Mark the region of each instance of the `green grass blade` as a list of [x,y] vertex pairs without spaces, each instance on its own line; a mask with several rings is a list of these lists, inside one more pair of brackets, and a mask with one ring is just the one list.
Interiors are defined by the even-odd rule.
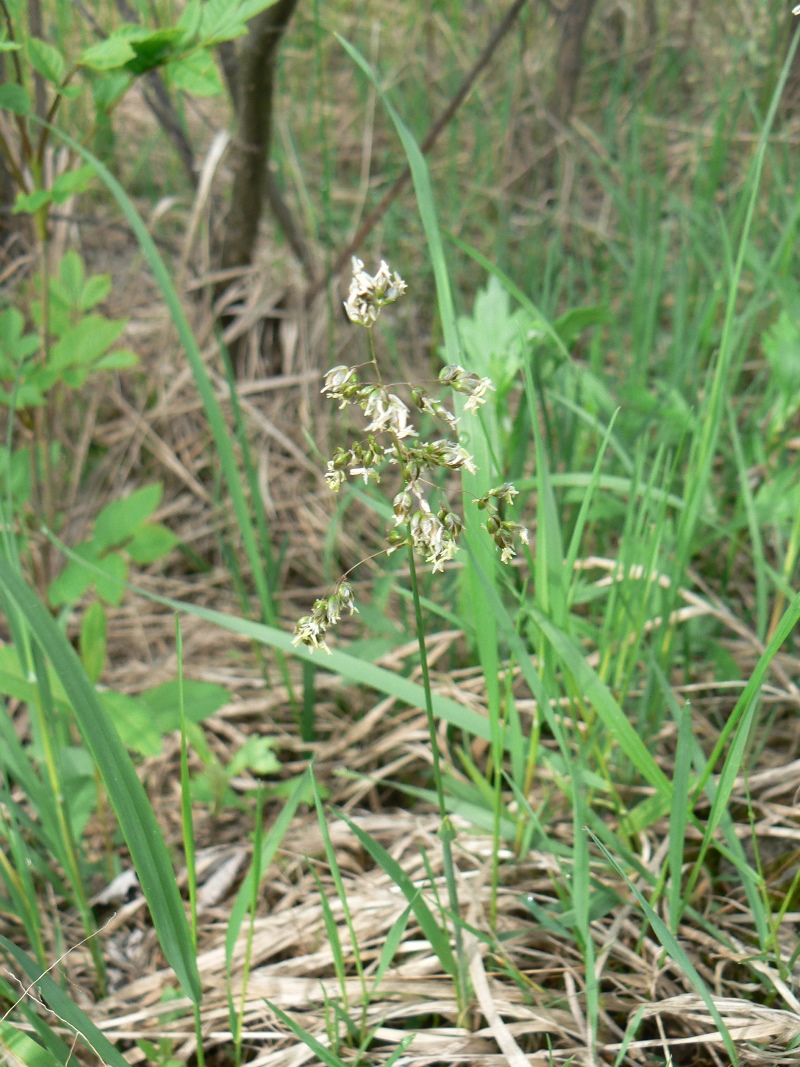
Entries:
[[671,784],[658,766],[644,743],[608,688],[587,662],[579,647],[536,608],[530,605],[528,611],[573,677],[578,690],[591,703],[611,735],[642,777],[660,792],[671,798],[672,789]]
[[265,1003],[281,1022],[291,1030],[293,1034],[309,1048],[320,1061],[328,1067],[346,1067],[345,1063],[332,1051],[269,1000],[265,999]]
[[[291,634],[271,626],[152,593],[140,587],[126,583],[126,588],[156,603],[207,621],[227,631],[245,636],[301,660],[311,662],[320,670],[324,669],[345,679],[393,697],[412,707],[425,709],[425,696],[423,687],[390,671],[342,651],[334,650],[328,655],[316,653],[302,646],[293,646]],[[437,717],[474,736],[491,741],[490,724],[485,717],[451,699],[433,693],[434,712]],[[49,537],[70,560],[79,558],[49,531]],[[103,569],[86,564],[87,568],[100,575],[104,574]]]
[[[311,782],[315,807],[329,869],[342,907],[345,920],[350,936],[355,963],[363,994],[365,1008],[367,1001],[367,992],[361,957],[353,921],[341,872],[331,838],[315,776],[311,771]],[[342,984],[343,994],[346,1001],[346,986]],[[341,953],[341,945],[336,931],[336,939]],[[324,896],[320,882],[319,886],[320,892]]]
[[436,285],[438,308],[443,331],[447,363],[459,364],[461,348],[443,244],[439,227],[427,163],[415,139],[392,105],[369,64],[359,52],[339,34],[334,35],[353,61],[370,80],[394,124],[406,154],[416,195],[419,212],[426,238]]
[[385,848],[359,827],[345,813],[339,812],[340,816],[345,821],[367,851],[391,880],[401,891],[411,905],[421,929],[437,956],[444,970],[457,981],[458,967],[450,945],[449,934],[438,923],[422,897],[410,878]]
[[721,1035],[732,1064],[738,1067],[739,1058],[731,1037],[708,989],[680,943],[633,882],[628,878],[611,853],[593,833],[592,838],[614,868],[625,880],[638,901],[659,941],[670,956],[677,964],[703,1000]]
[[26,621],[36,641],[50,661],[70,700],[83,738],[99,769],[138,874],[162,948],[185,993],[196,1003],[201,997],[201,985],[191,936],[166,845],[148,800],[131,761],[76,653],[49,613],[8,562],[0,559],[0,587]]
[[47,973],[42,973],[40,967],[23,951],[6,938],[0,935],[0,946],[9,958],[16,963],[28,979],[37,989],[51,1010],[65,1023],[73,1029],[87,1047],[96,1054],[100,1061],[110,1067],[129,1067],[126,1060],[114,1045],[110,1042],[85,1013],[56,983]]
[[245,916],[252,900],[259,874],[266,871],[275,855],[303,798],[308,795],[310,770],[306,770],[300,777],[280,813],[264,839],[259,856],[254,858],[253,863],[238,892],[231,911],[225,940],[226,970],[230,973],[234,950]]
[[684,857],[685,836],[689,815],[689,777],[692,764],[692,706],[687,702],[680,711],[675,759],[675,770],[673,780],[673,792],[669,828],[669,861],[670,883],[668,897],[668,904],[671,932],[676,935],[683,909],[682,884],[682,873]]
[[231,502],[264,617],[268,621],[276,620],[276,613],[266,576],[265,563],[260,557],[257,540],[230,434],[199,348],[167,268],[144,222],[122,186],[106,167],[87,149],[58,129],[42,122],[57,137],[89,164],[113,196],[134,234],[162,295],[187,356],[212,434],[216,451],[231,498]]

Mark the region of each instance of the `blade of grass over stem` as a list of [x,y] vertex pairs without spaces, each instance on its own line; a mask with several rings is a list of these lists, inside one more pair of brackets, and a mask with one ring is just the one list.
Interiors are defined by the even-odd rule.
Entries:
[[[350,937],[352,950],[357,973],[362,990],[363,1000],[363,1008],[365,1012],[368,1004],[368,996],[362,960],[351,912],[340,869],[331,837],[316,779],[312,768],[310,774],[314,803],[329,869],[339,898]],[[343,998],[346,1002],[346,985],[342,982]],[[319,883],[319,892],[324,896],[321,883]],[[342,966],[342,976],[344,971]]]
[[[236,616],[158,595],[126,582],[126,588],[156,603],[207,621],[227,631],[245,636],[300,660],[311,662],[320,670],[324,670],[392,697],[412,707],[425,709],[425,693],[423,687],[390,671],[345,652],[334,650],[328,655],[316,653],[301,645],[295,647],[291,634],[273,627]],[[435,716],[470,734],[488,741],[491,737],[490,725],[485,717],[447,697],[434,693],[432,697]],[[78,560],[90,571],[104,576],[103,569],[88,563],[77,556],[50,531],[46,531],[49,538],[68,558]]]
[[[180,767],[182,832],[190,905],[190,930],[195,956],[198,948],[197,883],[196,854],[191,791],[188,763],[183,664],[183,645],[180,617],[175,613],[175,645],[177,665],[178,703],[180,726]],[[205,1061],[200,1010],[200,1003],[194,1002],[193,1007],[196,1041],[196,1057],[198,1067],[204,1067]]]
[[201,998],[201,984],[191,935],[164,839],[131,760],[74,650],[49,613],[6,560],[0,560],[0,587],[26,621],[35,639],[49,659],[71,702],[83,738],[98,767],[117,816],[143,889],[162,948],[185,993],[196,1004]]

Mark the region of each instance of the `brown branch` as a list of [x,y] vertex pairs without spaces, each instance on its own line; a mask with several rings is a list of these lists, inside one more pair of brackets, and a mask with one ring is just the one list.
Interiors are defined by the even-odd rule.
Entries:
[[[514,0],[503,19],[492,34],[483,51],[464,79],[458,90],[443,111],[434,122],[420,145],[421,153],[426,154],[433,146],[469,93],[478,77],[489,62],[501,41],[511,28],[528,0]],[[304,300],[308,305],[324,288],[331,278],[339,274],[411,178],[411,169],[407,165],[384,195],[378,205],[366,216],[356,234],[337,258],[327,275],[316,282],[307,289]]]

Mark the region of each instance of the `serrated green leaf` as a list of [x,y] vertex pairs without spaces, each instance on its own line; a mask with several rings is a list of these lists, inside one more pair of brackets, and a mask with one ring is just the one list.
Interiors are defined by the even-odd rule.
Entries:
[[177,25],[183,31],[182,44],[187,45],[194,41],[200,26],[202,15],[202,6],[199,0],[189,0],[180,16]]
[[121,37],[116,35],[91,46],[82,53],[78,60],[78,65],[84,66],[97,71],[108,71],[122,67],[136,56],[134,50],[128,42]]
[[134,57],[125,64],[125,68],[133,74],[140,75],[165,64],[174,53],[177,42],[183,35],[181,30],[177,28],[169,28],[160,30],[128,35],[128,41],[134,52]]
[[74,366],[82,366],[88,368],[110,348],[124,331],[127,324],[126,320],[112,320],[96,315],[86,315],[74,326],[67,329],[50,351],[49,369],[58,375],[63,369]]
[[243,35],[247,29],[245,22],[239,14],[238,5],[230,0],[208,0],[202,11],[199,34],[200,39],[204,47]]
[[53,85],[59,85],[64,75],[66,67],[66,62],[60,51],[40,38],[32,37],[28,39],[28,58],[34,69]]
[[[66,298],[69,303],[74,304],[78,301],[84,285],[85,269],[80,254],[74,249],[69,249],[62,257],[59,264],[58,276],[64,287]],[[55,278],[50,286],[55,289]]]
[[245,0],[238,7],[237,15],[240,20],[245,23],[255,16],[273,5],[278,0]]
[[98,274],[88,278],[81,290],[78,305],[81,311],[89,311],[108,296],[112,287],[111,275],[107,274]]

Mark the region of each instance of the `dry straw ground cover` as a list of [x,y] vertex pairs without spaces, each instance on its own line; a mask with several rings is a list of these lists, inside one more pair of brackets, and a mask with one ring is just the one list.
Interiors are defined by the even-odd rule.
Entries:
[[[787,42],[781,5],[657,4],[597,4],[575,115],[555,123],[547,85],[560,25],[551,5],[529,5],[424,163],[414,148],[470,69],[499,17],[491,5],[302,5],[283,50],[274,171],[306,237],[319,279],[408,159],[414,179],[359,250],[370,275],[385,256],[410,284],[367,336],[341,314],[350,275],[332,278],[309,300],[307,270],[268,228],[253,266],[220,279],[213,254],[230,176],[226,106],[189,97],[185,117],[201,162],[196,191],[180,185],[170,148],[134,90],[120,111],[113,169],[133,199],[98,195],[53,210],[51,262],[77,245],[90,273],[112,273],[102,313],[129,320],[123,338],[141,364],[51,400],[52,437],[70,458],[49,513],[13,503],[4,452],[2,568],[4,722],[67,809],[88,791],[94,799],[76,838],[85,905],[8,731],[0,758],[2,1061],[40,1067],[79,1062],[255,1064],[703,1065],[800,1063],[798,970],[800,761],[796,570],[800,533],[795,155],[799,121],[776,89]],[[124,736],[166,846],[162,882],[174,876],[188,921],[181,976],[137,852],[100,751],[89,773],[65,777],[90,731],[79,696],[139,698],[181,678],[187,690],[152,749]],[[71,661],[6,571],[15,563],[40,596],[94,535],[105,507],[156,481],[164,488],[147,520],[173,532],[167,553],[134,564],[125,594],[106,603],[101,657],[91,650],[92,586],[47,610],[83,659],[89,690],[43,668]],[[434,404],[465,401],[438,391],[442,366],[462,363],[484,406],[464,415],[439,470],[418,471],[408,443],[446,436]],[[297,620],[329,605],[345,575],[360,613],[339,621],[330,656],[290,645]],[[385,372],[386,394],[342,410],[321,396],[330,368],[358,366],[362,382]],[[31,307],[36,251],[9,244],[3,269],[9,304]],[[371,421],[406,481],[362,452],[334,465]],[[27,412],[9,427],[9,444],[34,448],[43,423]],[[188,320],[193,350],[154,264],[157,247]],[[423,537],[427,493],[455,502]],[[411,439],[405,382],[425,384]],[[235,396],[220,341],[236,354]],[[132,201],[147,224],[134,241]],[[48,759],[48,713],[60,759]],[[214,709],[191,717],[210,692]]]

